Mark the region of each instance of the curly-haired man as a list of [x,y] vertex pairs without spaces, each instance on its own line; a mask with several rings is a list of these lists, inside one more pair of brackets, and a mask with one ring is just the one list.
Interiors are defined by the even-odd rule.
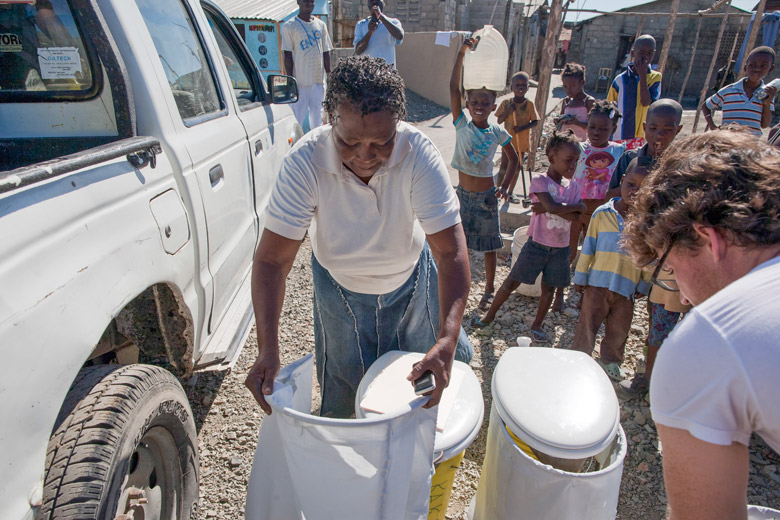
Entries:
[[650,386],[651,408],[663,448],[664,475],[672,519],[745,519],[749,461],[749,439],[755,431],[776,451],[780,452],[780,378],[776,375],[780,360],[780,328],[778,295],[780,286],[780,151],[742,130],[726,129],[676,140],[641,189],[624,233],[625,244],[640,265],[656,264],[653,280],[663,287],[663,272],[673,271],[682,299],[696,305],[668,337],[658,355]]
[[470,285],[468,256],[456,198],[446,166],[436,147],[420,131],[401,121],[405,114],[404,83],[394,68],[381,59],[355,55],[341,61],[331,74],[324,105],[333,123],[314,130],[297,143],[284,160],[265,215],[265,227],[253,266],[253,301],[257,323],[259,355],[245,382],[266,413],[272,412],[264,396],[271,394],[279,366],[278,329],[287,276],[306,232],[310,233],[313,256],[315,357],[322,396],[321,414],[348,418],[353,412],[356,389],[366,370],[381,354],[393,349],[428,353],[408,377],[414,379],[431,370],[437,385],[427,406],[437,404],[448,382],[453,359],[469,361],[474,351],[460,325]]

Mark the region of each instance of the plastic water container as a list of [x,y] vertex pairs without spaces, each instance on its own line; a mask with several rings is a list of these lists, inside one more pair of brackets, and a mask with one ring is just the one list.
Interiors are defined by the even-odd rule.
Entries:
[[509,51],[506,42],[500,32],[491,25],[487,25],[472,34],[471,38],[477,38],[478,42],[475,50],[466,52],[464,59],[463,84],[465,90],[484,89],[501,92],[506,88]]
[[[527,234],[528,230],[528,226],[517,228],[513,235],[513,240],[511,248],[512,257],[511,258],[511,266],[513,267],[517,259],[522,248],[528,239]],[[542,274],[540,273],[533,285],[521,284],[516,290],[517,292],[526,296],[538,298],[541,296],[541,286]]]
[[626,443],[625,435],[619,423],[620,415],[619,404],[611,383],[606,375],[591,357],[577,351],[529,347],[508,349],[496,365],[492,381],[492,404],[485,459],[476,495],[472,505],[472,518],[482,520],[581,520],[613,520],[616,516]]
[[[463,459],[465,450],[478,435],[484,416],[484,405],[480,384],[472,370],[466,363],[454,360],[449,385],[445,390],[439,405],[434,446],[434,462],[436,469],[432,479],[428,520],[444,520],[447,510],[456,471]],[[408,406],[409,400],[419,399],[414,394],[411,383],[405,379],[414,364],[424,358],[423,354],[397,351],[389,351],[373,363],[362,379],[356,394],[355,409],[357,418],[370,418],[382,414],[375,409],[383,406],[389,411],[396,406]]]

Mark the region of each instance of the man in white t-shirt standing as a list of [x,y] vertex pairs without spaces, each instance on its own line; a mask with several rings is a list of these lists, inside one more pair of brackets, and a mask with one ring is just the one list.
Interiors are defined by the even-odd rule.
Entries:
[[366,54],[371,57],[384,59],[389,65],[396,66],[395,46],[401,45],[404,35],[402,25],[398,19],[388,17],[383,12],[385,3],[381,0],[367,0],[372,15],[358,22],[355,28],[355,33],[353,43],[356,55]]
[[[696,305],[667,338],[659,352],[650,385],[651,410],[662,445],[665,486],[672,519],[746,519],[750,437],[754,431],[774,450],[780,453],[780,376],[780,318],[780,175],[780,151],[757,140],[749,131],[725,129],[675,140],[639,192],[624,232],[624,243],[640,266],[657,261],[652,281],[666,290],[679,290],[682,302]],[[671,286],[671,270],[677,282]]]
[[322,103],[324,99],[326,75],[330,72],[330,52],[333,48],[325,23],[311,14],[315,4],[314,0],[298,0],[299,12],[297,16],[284,23],[282,27],[282,49],[284,53],[284,64],[286,74],[294,76],[298,86],[299,98],[292,108],[298,122],[303,126],[307,113],[309,114],[309,128],[313,129],[323,124],[323,110]]

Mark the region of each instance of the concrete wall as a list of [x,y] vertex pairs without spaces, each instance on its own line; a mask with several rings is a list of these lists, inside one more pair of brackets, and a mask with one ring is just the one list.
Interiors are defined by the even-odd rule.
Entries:
[[[593,92],[600,67],[612,68],[612,77],[622,70],[615,70],[634,38],[641,17],[623,17],[603,15],[581,23],[574,28],[566,61],[581,63],[587,67],[586,88]],[[697,20],[693,18],[677,18],[662,86],[662,96],[677,98],[686,73],[695,39]],[[696,98],[701,91],[713,54],[721,22],[721,18],[703,18],[700,36],[693,67],[685,92],[686,97]],[[635,10],[639,12],[658,12],[659,16],[645,17],[641,32],[653,35],[658,42],[657,61],[670,16],[659,15],[671,11],[671,0],[659,0],[655,2],[622,11]],[[735,58],[747,27],[748,18],[744,19],[742,30],[738,35],[739,17],[730,17],[724,36],[715,70],[726,64],[734,37],[738,39]],[[710,7],[713,0],[687,0],[679,5],[682,12],[691,12]],[[604,95],[606,90],[602,87],[597,94]],[[732,8],[733,13],[742,12]]]
[[397,67],[408,88],[414,92],[436,103],[446,107],[450,106],[449,83],[453,65],[455,61],[457,52],[462,44],[464,37],[462,33],[451,33],[449,48],[434,44],[436,32],[421,32],[419,33],[406,33],[403,43],[396,50]]

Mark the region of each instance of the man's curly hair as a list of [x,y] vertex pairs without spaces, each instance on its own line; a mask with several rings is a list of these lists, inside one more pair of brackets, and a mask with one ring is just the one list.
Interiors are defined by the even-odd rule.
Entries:
[[780,244],[780,151],[755,138],[753,134],[743,128],[727,128],[675,140],[665,152],[656,168],[647,178],[637,194],[623,234],[623,244],[638,265],[643,266],[651,263],[672,244],[684,251],[694,251],[703,244],[693,227],[694,223],[719,229],[732,244],[742,247],[759,247]]
[[328,76],[328,86],[323,106],[333,122],[337,122],[339,105],[346,102],[359,109],[362,115],[388,110],[401,121],[406,115],[406,104],[404,82],[396,70],[383,59],[373,58],[366,55],[344,57]]

